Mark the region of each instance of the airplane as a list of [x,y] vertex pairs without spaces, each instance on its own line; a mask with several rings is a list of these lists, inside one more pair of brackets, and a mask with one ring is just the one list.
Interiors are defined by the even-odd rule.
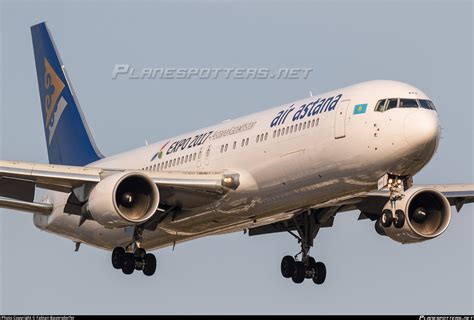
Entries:
[[416,87],[402,82],[383,80],[368,81],[306,98],[174,137],[119,154],[105,157],[95,144],[66,71],[46,24],[42,22],[31,27],[34,52],[49,162],[45,164],[13,161],[0,161],[0,207],[33,213],[35,227],[75,241],[77,251],[81,243],[111,251],[112,267],[128,275],[141,270],[147,277],[155,274],[157,262],[151,251],[206,236],[243,232],[253,236],[275,233],[290,233],[300,244],[300,253],[283,257],[280,267],[282,276],[298,284],[309,278],[316,284],[324,283],[327,273],[325,265],[310,255],[310,250],[320,229],[332,226],[337,213],[357,210],[360,219],[373,221],[376,233],[400,243],[416,243],[436,238],[446,230],[451,220],[451,206],[460,211],[464,204],[474,202],[474,184],[415,185],[412,178],[433,158],[439,144],[440,134],[439,116],[432,100]]

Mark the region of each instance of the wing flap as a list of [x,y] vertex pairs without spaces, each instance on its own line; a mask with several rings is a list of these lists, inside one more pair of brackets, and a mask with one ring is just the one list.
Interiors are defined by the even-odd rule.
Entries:
[[0,197],[0,208],[4,208],[9,209],[29,212],[41,215],[50,215],[53,209],[53,205],[45,203],[39,203],[24,201],[19,200]]
[[5,178],[0,177],[0,197],[10,198],[23,201],[27,201],[32,202],[34,198],[35,190],[35,185],[32,181],[19,179]]
[[45,164],[19,162],[11,161],[0,161],[0,177],[5,178],[25,180],[33,182],[39,187],[47,189],[65,192],[70,192],[75,188],[87,183],[96,183],[100,181],[103,170],[98,168],[86,167],[69,166]]

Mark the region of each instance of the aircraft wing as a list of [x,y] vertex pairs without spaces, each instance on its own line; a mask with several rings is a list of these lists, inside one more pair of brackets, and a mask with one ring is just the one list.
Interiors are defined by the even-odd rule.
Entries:
[[[431,188],[436,190],[443,194],[449,201],[452,206],[455,206],[457,211],[459,212],[464,204],[473,203],[474,201],[474,184],[440,184],[438,185],[415,185],[419,187]],[[380,197],[389,198],[389,192],[386,190],[379,191],[371,192],[365,195],[366,198]]]
[[107,169],[101,168],[30,163],[10,161],[0,161],[0,207],[33,212],[41,212],[48,215],[53,207],[33,202],[36,187],[51,190],[68,193],[87,185],[95,185],[108,176],[118,172],[136,171],[149,176],[155,183],[160,191],[160,198],[164,205],[173,206],[179,204],[188,207],[201,205],[215,201],[229,191],[237,188],[239,184],[239,177],[238,173],[222,172],[166,172],[119,169]]
[[[367,219],[376,220],[380,215],[384,206],[389,199],[389,190],[381,190],[372,192],[350,196],[325,202],[303,210],[295,211],[288,217],[284,220],[267,224],[263,224],[249,230],[249,236],[266,234],[278,232],[284,232],[297,230],[299,217],[302,212],[310,210],[311,214],[311,219],[321,228],[333,226],[334,218],[337,213],[358,210],[360,213],[359,220]],[[436,190],[443,194],[448,200],[453,207],[454,205],[459,213],[463,205],[474,202],[474,184],[440,184],[438,185],[414,185],[417,187],[431,188]]]

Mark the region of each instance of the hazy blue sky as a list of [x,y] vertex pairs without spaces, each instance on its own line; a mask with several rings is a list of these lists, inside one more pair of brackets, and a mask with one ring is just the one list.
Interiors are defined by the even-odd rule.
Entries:
[[[371,79],[391,79],[411,83],[427,93],[438,107],[443,129],[441,145],[432,161],[415,179],[415,183],[448,183],[473,182],[473,10],[471,2],[435,2],[291,2],[181,2],[93,1],[64,3],[57,1],[2,1],[1,5],[0,134],[0,158],[33,162],[47,162],[47,156],[29,26],[47,20],[97,143],[104,153],[110,155],[179,133],[305,97],[311,89],[315,93]],[[312,254],[327,265],[328,275],[324,286],[316,286],[309,280],[298,286],[280,276],[281,257],[298,252],[298,245],[289,234],[278,234],[251,238],[241,233],[201,239],[158,251],[158,276],[146,277],[139,272],[127,277],[112,268],[109,252],[85,246],[75,253],[73,242],[36,229],[29,214],[0,210],[0,313],[141,313],[145,314],[204,313],[272,314],[315,313],[329,314],[362,313],[474,313],[473,240],[474,208],[471,204],[453,215],[453,221],[445,234],[434,240],[415,245],[401,245],[376,234],[370,221],[359,222],[355,212],[338,215],[333,228],[321,230]],[[113,65],[123,63],[143,67],[309,67],[315,71],[305,80],[112,80]]]

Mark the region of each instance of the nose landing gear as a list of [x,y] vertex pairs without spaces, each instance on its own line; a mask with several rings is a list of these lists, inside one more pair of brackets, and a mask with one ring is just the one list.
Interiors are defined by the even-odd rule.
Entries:
[[375,224],[375,229],[379,234],[384,235],[383,228],[389,228],[393,224],[394,227],[399,229],[403,227],[405,222],[405,215],[404,211],[396,208],[396,202],[403,199],[404,195],[402,192],[412,183],[411,178],[406,178],[403,180],[400,178],[393,176],[388,179],[387,186],[389,190],[390,194],[389,199],[391,207],[390,209],[384,209],[380,217]]

